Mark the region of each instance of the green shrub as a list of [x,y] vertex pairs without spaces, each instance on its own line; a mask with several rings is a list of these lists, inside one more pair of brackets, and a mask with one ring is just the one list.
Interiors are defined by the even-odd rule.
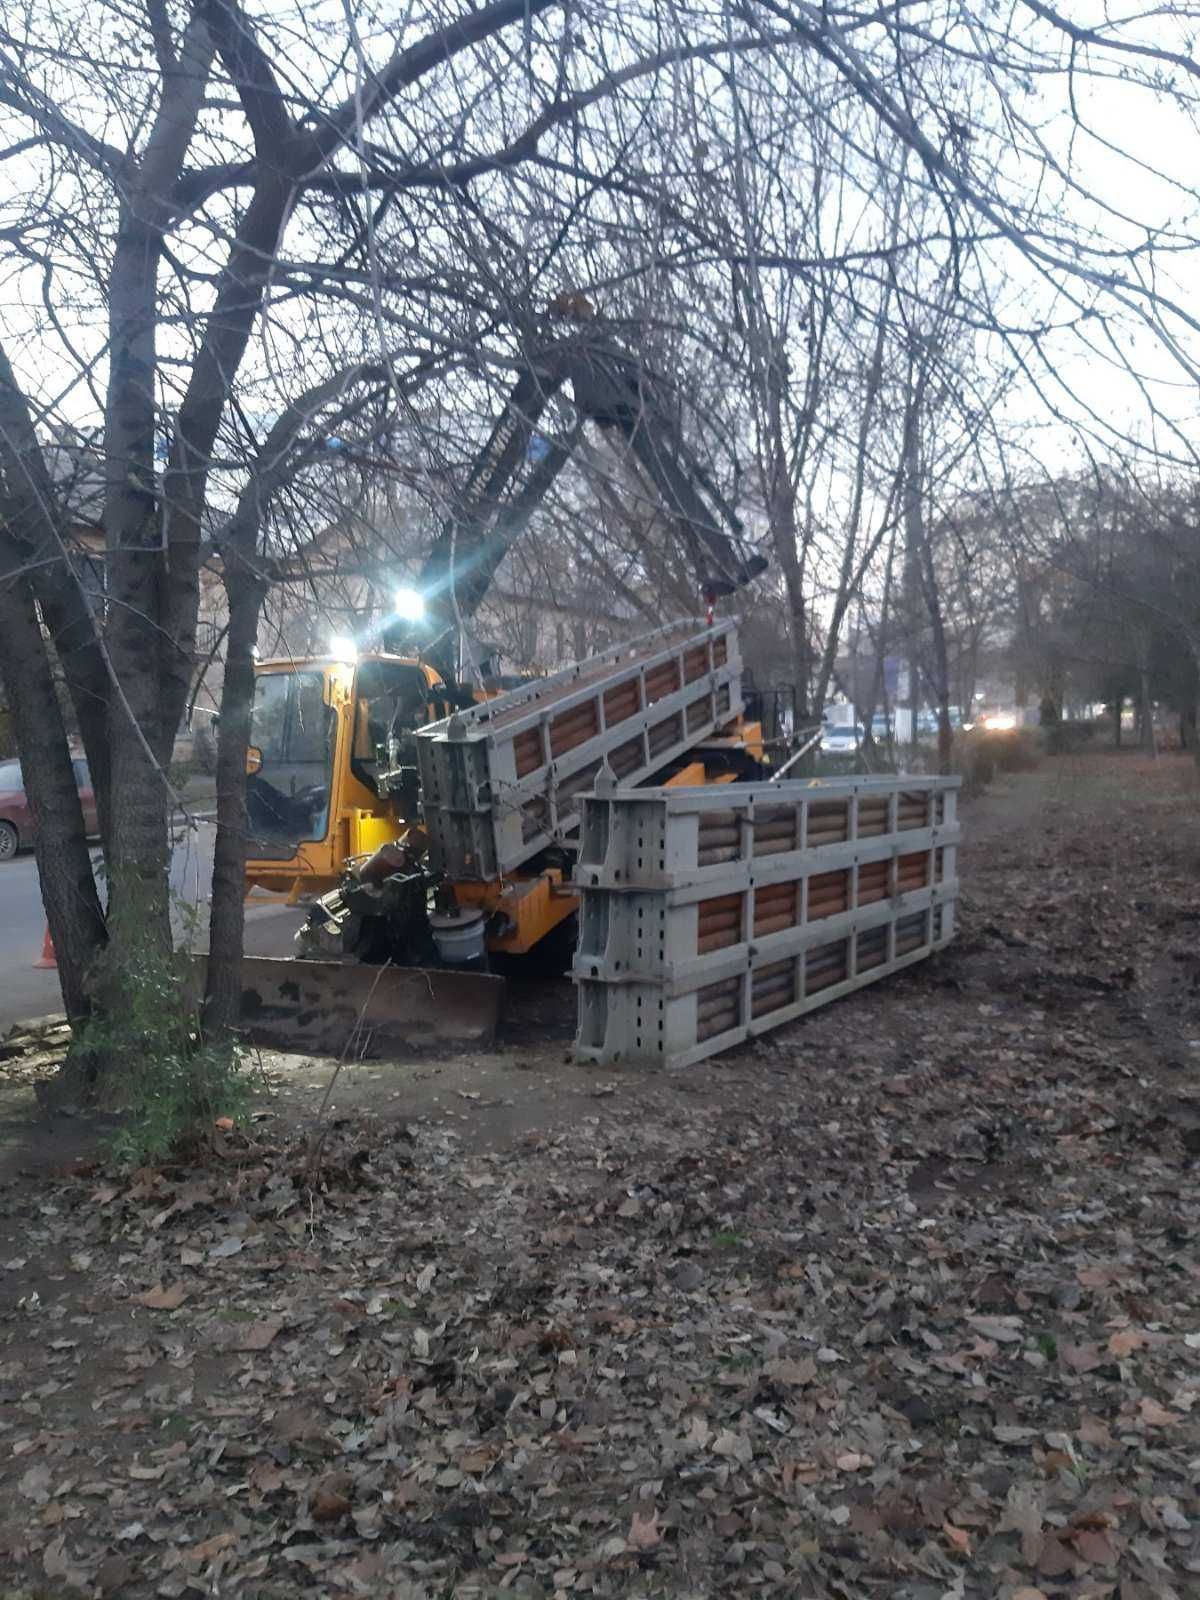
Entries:
[[1033,771],[1039,764],[1041,758],[1039,740],[1036,730],[1023,728],[1012,730],[982,730],[981,739],[991,752],[996,769],[1003,772]]
[[960,730],[955,733],[952,745],[952,770],[961,776],[963,793],[968,796],[982,793],[993,780],[995,775],[995,763],[993,751],[977,730],[966,732]]
[[968,732],[960,731],[956,733],[952,749],[953,770],[962,776],[964,794],[980,794],[993,782],[997,774],[1033,770],[1040,762],[1040,753],[1037,732],[1031,729],[991,730],[977,727]]
[[71,1054],[76,1061],[94,1060],[102,1069],[108,1107],[122,1114],[122,1126],[111,1140],[110,1153],[121,1167],[158,1164],[188,1140],[207,1135],[217,1117],[243,1114],[250,1096],[240,1051],[229,1043],[211,1044],[202,1040],[196,1003],[192,998],[187,949],[195,921],[192,907],[176,908],[176,919],[183,923],[183,949],[164,951],[152,932],[148,906],[136,887],[113,896],[110,951],[120,952],[119,982],[102,957],[92,985],[97,1003],[94,1017],[76,1029]]
[[1096,720],[1061,721],[1047,725],[1041,730],[1045,749],[1051,754],[1076,752],[1096,739],[1101,726]]

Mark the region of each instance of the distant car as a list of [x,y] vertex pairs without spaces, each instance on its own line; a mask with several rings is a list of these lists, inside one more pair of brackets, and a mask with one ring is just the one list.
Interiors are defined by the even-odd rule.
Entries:
[[825,754],[855,754],[863,741],[864,731],[862,724],[845,726],[828,727],[823,731],[821,748]]
[[[32,847],[36,830],[33,817],[25,790],[19,761],[0,761],[0,863],[13,860],[20,850]],[[83,810],[85,827],[89,835],[98,834],[99,828],[95,796],[86,762],[80,758],[74,758],[72,764]]]
[[892,737],[892,729],[889,717],[885,714],[879,713],[872,718],[871,729],[873,739],[878,742],[885,742]]

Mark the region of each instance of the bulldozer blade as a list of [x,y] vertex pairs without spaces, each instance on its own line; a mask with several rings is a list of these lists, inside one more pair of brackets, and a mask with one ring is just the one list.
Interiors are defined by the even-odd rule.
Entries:
[[[491,1045],[501,1013],[506,980],[495,975],[440,969],[369,966],[361,963],[287,958],[253,957],[242,960],[241,1021],[248,1043],[294,1053],[375,1059]],[[196,981],[203,986],[206,959],[195,957]]]

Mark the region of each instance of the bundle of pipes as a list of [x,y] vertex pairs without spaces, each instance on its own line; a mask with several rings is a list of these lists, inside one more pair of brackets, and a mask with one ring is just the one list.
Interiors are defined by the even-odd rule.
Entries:
[[580,989],[579,1055],[593,1061],[650,1060],[683,1065],[788,1020],[930,953],[952,936],[957,839],[954,778],[910,778],[736,786],[727,791],[664,789],[620,794],[612,784],[589,797],[578,873],[583,889],[581,935],[574,973]]

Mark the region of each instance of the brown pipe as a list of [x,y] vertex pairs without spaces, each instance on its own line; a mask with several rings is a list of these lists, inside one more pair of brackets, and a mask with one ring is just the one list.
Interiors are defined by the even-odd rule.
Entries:
[[597,730],[599,726],[596,707],[590,704],[579,711],[552,721],[549,726],[551,741],[576,733],[582,729]]
[[741,814],[735,809],[723,809],[705,812],[700,819],[700,832],[712,827],[730,827],[738,825]]
[[[720,1004],[697,1009],[697,1024],[702,1027],[707,1025],[714,1031],[722,1031],[724,1027],[736,1025],[739,1013],[739,1008],[736,1000],[728,1000]],[[713,1027],[714,1022],[717,1026]]]
[[759,933],[769,926],[773,932],[779,927],[796,926],[800,925],[800,906],[798,902],[782,907],[764,907],[756,916],[754,924],[755,932]]
[[775,898],[784,898],[793,894],[799,889],[801,879],[785,879],[774,883],[758,885],[755,892],[760,900]]
[[765,969],[754,975],[752,982],[753,993],[767,993],[778,987],[790,987],[794,981],[794,960],[790,959],[780,965],[784,970]]
[[704,829],[699,835],[699,844],[701,848],[706,848],[738,843],[740,836],[739,831],[735,828]]

